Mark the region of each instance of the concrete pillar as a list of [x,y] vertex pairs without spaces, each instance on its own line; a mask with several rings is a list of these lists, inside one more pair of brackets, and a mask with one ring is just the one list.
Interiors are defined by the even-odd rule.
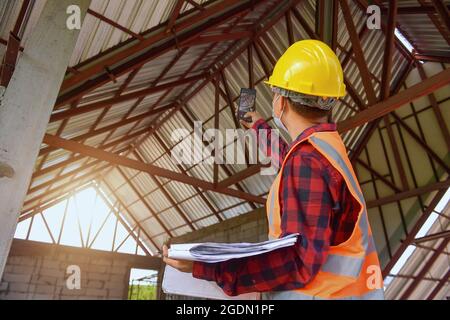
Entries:
[[40,17],[28,40],[24,45],[24,51],[17,64],[12,78],[5,92],[0,109],[0,278],[1,278],[17,223],[19,213],[24,200],[41,143],[67,67],[78,37],[79,29],[69,30],[66,21],[72,16],[66,12],[70,5],[78,5],[82,22],[91,0],[47,0]]

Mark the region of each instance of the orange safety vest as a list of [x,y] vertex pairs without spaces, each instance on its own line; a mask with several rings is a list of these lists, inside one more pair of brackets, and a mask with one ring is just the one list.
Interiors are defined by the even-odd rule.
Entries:
[[[269,239],[279,238],[281,234],[281,225],[279,195],[280,182],[286,160],[301,143],[306,140],[324,156],[340,173],[344,179],[348,188],[353,196],[360,203],[360,209],[355,227],[349,239],[338,245],[330,247],[326,261],[313,279],[301,289],[286,291],[264,293],[263,298],[270,299],[384,299],[384,294],[380,266],[368,220],[366,207],[363,195],[347,154],[343,141],[336,131],[317,132],[298,142],[290,149],[283,162],[277,177],[274,181],[268,196],[266,205],[269,228]],[[379,281],[373,282],[374,272],[379,272]]]

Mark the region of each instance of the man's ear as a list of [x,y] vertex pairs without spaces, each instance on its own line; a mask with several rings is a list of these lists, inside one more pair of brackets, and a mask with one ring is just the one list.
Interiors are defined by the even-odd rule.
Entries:
[[279,102],[280,102],[279,105],[280,110],[279,108],[280,114],[283,109],[285,113],[289,110],[287,110],[289,107],[288,98],[283,96],[281,96]]
[[283,109],[285,113],[288,107],[288,98],[285,97],[280,95],[275,104],[274,103],[274,107],[275,115],[279,117],[283,111]]
[[281,107],[280,103],[280,99],[281,97],[279,98],[278,99],[276,95],[274,95],[272,103],[273,110],[275,115],[278,116],[280,114],[281,110],[280,105]]

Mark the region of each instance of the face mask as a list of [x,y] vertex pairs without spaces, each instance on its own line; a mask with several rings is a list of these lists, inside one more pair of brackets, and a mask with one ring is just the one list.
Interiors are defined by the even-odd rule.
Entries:
[[275,115],[274,110],[274,105],[272,105],[272,113],[273,119],[277,127],[287,132],[288,134],[288,130],[281,120],[282,116],[284,112],[284,109],[283,109],[279,118]]

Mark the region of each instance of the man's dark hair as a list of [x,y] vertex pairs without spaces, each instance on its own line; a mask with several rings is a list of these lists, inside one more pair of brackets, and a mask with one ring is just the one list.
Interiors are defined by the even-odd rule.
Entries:
[[323,118],[325,118],[330,119],[332,111],[331,109],[329,110],[324,110],[314,107],[307,106],[300,103],[296,102],[289,98],[287,99],[292,107],[292,110],[298,114],[310,120],[317,120]]

